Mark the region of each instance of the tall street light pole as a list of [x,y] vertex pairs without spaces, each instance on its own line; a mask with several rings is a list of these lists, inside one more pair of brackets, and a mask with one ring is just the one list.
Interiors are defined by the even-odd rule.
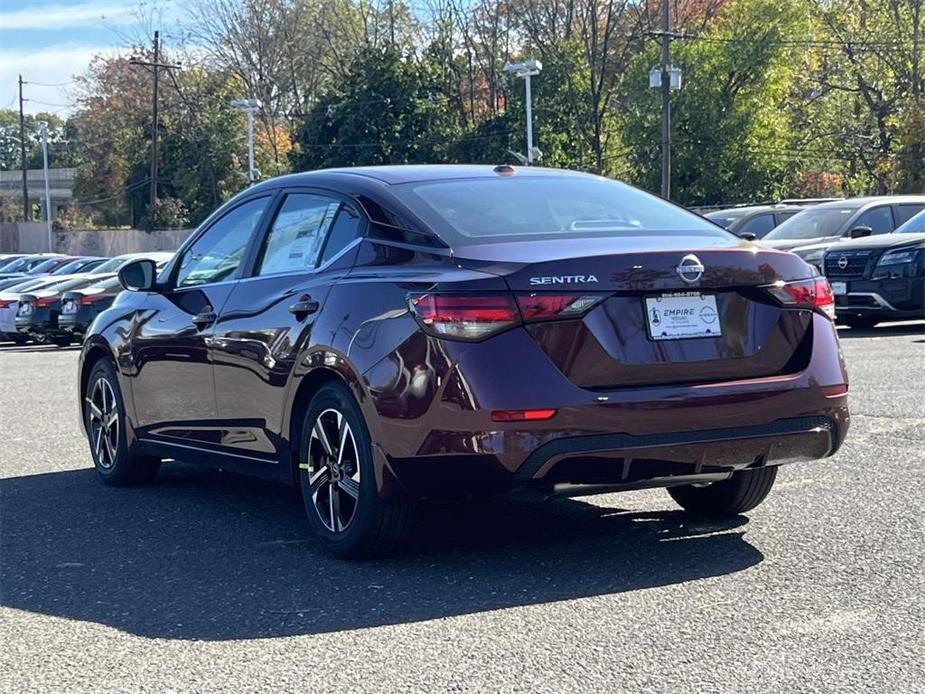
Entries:
[[535,156],[538,152],[533,145],[532,100],[531,77],[539,74],[542,69],[542,63],[538,60],[533,59],[513,64],[509,63],[504,66],[503,71],[514,75],[525,80],[527,150],[526,157],[528,166],[533,164]]
[[256,181],[254,162],[254,112],[261,108],[261,102],[257,99],[253,98],[245,99],[234,99],[230,102],[231,106],[237,109],[245,111],[247,115],[248,168],[248,185],[252,185]]
[[48,249],[49,253],[54,251],[53,247],[52,224],[50,191],[47,142],[48,140],[48,123],[45,121],[38,121],[42,142],[44,183],[45,197],[45,212],[47,228]]

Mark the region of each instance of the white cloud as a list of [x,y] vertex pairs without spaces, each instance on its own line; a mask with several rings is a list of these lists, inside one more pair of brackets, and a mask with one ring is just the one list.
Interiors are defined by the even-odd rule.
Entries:
[[53,112],[63,116],[73,112],[73,88],[70,84],[75,74],[82,73],[96,54],[112,55],[117,51],[111,46],[72,44],[59,44],[36,49],[16,49],[0,50],[0,108],[18,108],[18,75],[22,74],[24,81],[30,82],[24,86],[24,97],[28,99],[23,108],[29,113]]
[[25,8],[0,12],[0,30],[54,29],[68,28],[107,23],[125,23],[132,18],[136,7],[133,3],[110,0],[92,0],[88,2],[69,5],[43,5],[38,8]]

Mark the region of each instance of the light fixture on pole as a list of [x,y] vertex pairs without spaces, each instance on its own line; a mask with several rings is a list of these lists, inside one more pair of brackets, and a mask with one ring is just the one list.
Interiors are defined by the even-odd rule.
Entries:
[[248,160],[248,184],[252,185],[255,181],[254,156],[253,117],[254,112],[261,108],[261,103],[257,98],[242,99],[231,100],[230,105],[237,109],[245,111],[247,115]]
[[42,139],[43,163],[45,198],[45,212],[47,228],[48,251],[53,252],[51,205],[49,177],[48,156],[47,144],[48,136],[48,123],[45,121],[37,121]]
[[519,63],[507,63],[502,70],[525,80],[526,120],[527,150],[526,158],[528,165],[532,165],[533,161],[541,157],[541,152],[533,146],[532,105],[531,77],[539,74],[542,69],[542,64],[539,60],[532,59]]

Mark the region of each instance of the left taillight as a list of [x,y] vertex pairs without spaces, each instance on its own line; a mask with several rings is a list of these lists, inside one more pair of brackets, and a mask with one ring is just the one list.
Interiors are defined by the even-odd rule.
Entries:
[[835,319],[835,304],[833,291],[827,279],[822,276],[810,279],[791,282],[781,282],[767,287],[768,292],[783,304],[808,308],[817,310],[823,313],[831,319]]
[[410,308],[424,329],[436,336],[470,340],[478,340],[520,323],[520,317],[513,296],[500,293],[481,295],[430,294],[412,297],[409,301]]
[[603,295],[568,293],[558,294],[538,293],[517,293],[516,299],[521,313],[525,321],[545,320],[561,318],[572,318],[582,315],[604,299]]
[[0,309],[7,308],[17,301],[15,300],[17,299],[4,299],[0,298]]
[[34,303],[36,307],[46,307],[56,302],[60,299],[60,295],[52,295],[50,296],[40,297],[36,299]]

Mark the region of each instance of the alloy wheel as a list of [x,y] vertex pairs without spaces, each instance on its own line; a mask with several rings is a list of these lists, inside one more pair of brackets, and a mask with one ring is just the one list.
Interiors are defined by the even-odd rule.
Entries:
[[311,430],[308,453],[308,461],[300,466],[307,471],[312,506],[326,528],[333,533],[345,533],[353,520],[358,506],[360,490],[360,467],[354,434],[345,416],[336,409],[326,409],[317,416]]
[[90,395],[86,400],[88,406],[90,437],[97,462],[102,468],[109,469],[115,464],[119,443],[119,414],[115,396],[112,386],[106,378],[100,378],[95,382]]

